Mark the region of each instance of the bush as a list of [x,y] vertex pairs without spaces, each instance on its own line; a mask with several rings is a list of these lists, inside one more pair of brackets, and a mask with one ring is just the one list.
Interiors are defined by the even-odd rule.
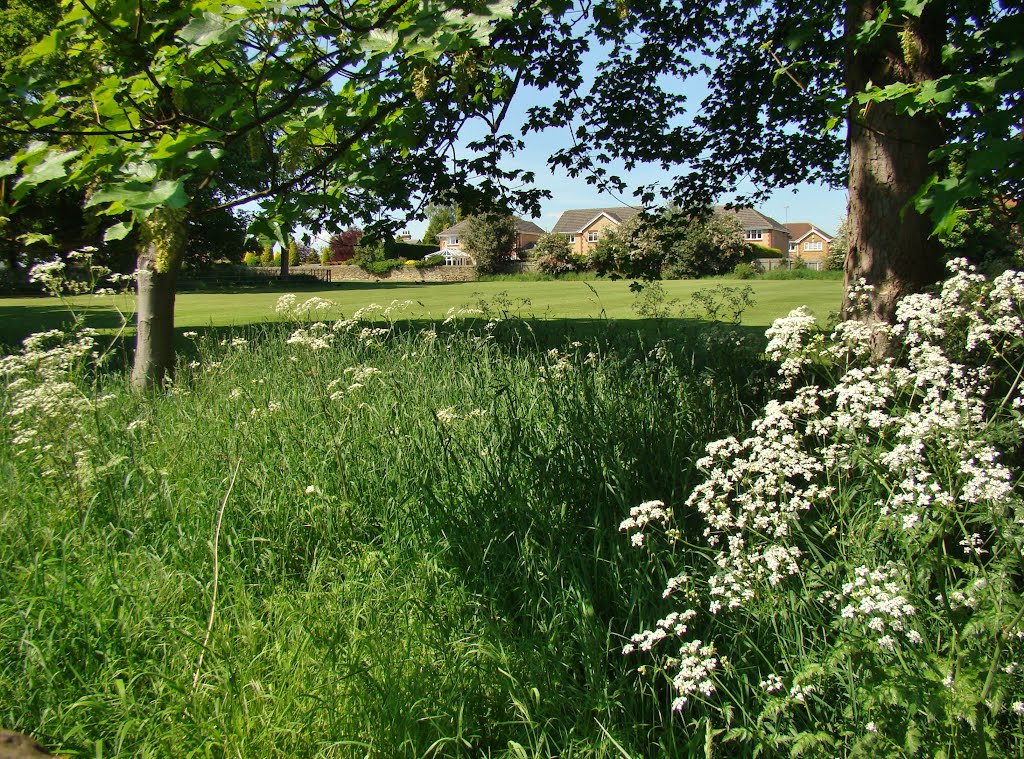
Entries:
[[777,249],[755,243],[749,243],[749,256],[753,259],[780,259],[785,258],[783,252]]
[[586,270],[589,266],[589,259],[584,255],[572,250],[567,238],[560,234],[546,234],[538,240],[532,251],[541,272],[555,276],[571,273],[577,273]]
[[385,276],[392,270],[403,267],[406,263],[401,259],[382,259],[380,260],[372,260],[364,261],[358,265],[365,271],[376,276]]
[[435,253],[427,256],[423,259],[412,262],[415,267],[420,269],[431,268],[438,266],[444,265],[445,259],[443,255]]
[[659,222],[661,234],[666,251],[663,276],[670,278],[696,278],[719,275],[732,271],[734,267],[749,255],[749,246],[743,239],[741,227],[735,217],[714,213],[705,218],[694,218],[674,210]]
[[245,254],[243,258],[243,264],[251,267],[260,265],[260,257],[254,252],[250,251]]
[[434,245],[411,243],[396,241],[389,241],[386,247],[388,258],[396,257],[408,260],[421,260],[430,255],[437,252],[438,247]]
[[754,266],[750,263],[742,262],[735,266],[732,273],[733,277],[743,280],[751,279],[755,277],[758,273]]

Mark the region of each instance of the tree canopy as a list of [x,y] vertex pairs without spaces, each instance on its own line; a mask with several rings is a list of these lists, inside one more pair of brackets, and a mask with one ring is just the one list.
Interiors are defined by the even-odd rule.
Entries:
[[[925,286],[942,276],[942,249],[932,232],[949,229],[987,197],[1020,197],[1024,143],[1018,137],[1024,106],[1019,96],[1024,80],[1024,21],[1013,3],[984,0],[822,0],[818,2],[731,0],[664,2],[657,0],[598,0],[547,18],[533,17],[523,28],[523,40],[536,40],[541,59],[523,77],[528,84],[558,88],[553,106],[533,108],[527,128],[538,130],[572,124],[574,144],[553,154],[552,163],[615,191],[626,190],[625,181],[611,173],[607,165],[617,159],[628,169],[642,163],[660,164],[667,170],[663,184],[641,188],[645,204],[662,197],[692,211],[713,204],[724,192],[739,203],[757,202],[774,189],[803,182],[846,183],[851,193],[847,280],[864,279],[878,287],[872,316],[891,319],[897,297]],[[580,75],[583,54],[600,44],[603,58],[588,88]],[[707,89],[699,104],[687,103],[686,83]]]
[[[16,136],[22,149],[0,164],[13,202],[51,185],[80,188],[89,195],[85,205],[110,218],[106,240],[122,239],[140,224],[140,305],[135,380],[142,387],[161,381],[174,362],[172,344],[174,277],[187,250],[187,220],[197,212],[210,213],[245,204],[258,210],[250,231],[284,245],[296,227],[341,229],[356,218],[385,225],[393,212],[414,212],[418,196],[465,195],[493,203],[511,199],[535,209],[537,190],[503,191],[503,186],[520,174],[499,169],[495,157],[511,140],[492,133],[453,165],[445,153],[469,118],[489,119],[496,133],[508,77],[499,51],[486,47],[498,21],[511,16],[513,3],[472,0],[444,4],[347,0],[337,3],[192,0],[94,5],[82,0],[66,5],[54,30],[29,49],[8,73],[7,132]],[[156,355],[146,354],[154,340],[165,347]]]

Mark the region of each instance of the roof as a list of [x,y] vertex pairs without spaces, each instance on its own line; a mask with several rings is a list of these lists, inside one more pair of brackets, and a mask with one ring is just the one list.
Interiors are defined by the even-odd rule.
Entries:
[[827,242],[831,242],[833,236],[825,232],[812,223],[802,222],[786,223],[785,226],[789,231],[793,242],[798,242],[812,232],[816,232],[820,236],[824,238]]
[[573,234],[581,232],[598,217],[604,214],[617,224],[621,224],[641,212],[641,209],[625,206],[611,208],[572,209],[564,211],[552,230],[552,233]]
[[[533,222],[525,220],[519,217],[513,217],[517,233],[522,234],[535,234],[542,235],[547,233],[543,229]],[[470,216],[448,228],[437,233],[438,236],[459,235],[466,231]]]
[[790,231],[774,219],[765,215],[750,207],[728,208],[722,206],[715,206],[714,210],[719,213],[734,215],[744,230],[769,229],[790,235]]

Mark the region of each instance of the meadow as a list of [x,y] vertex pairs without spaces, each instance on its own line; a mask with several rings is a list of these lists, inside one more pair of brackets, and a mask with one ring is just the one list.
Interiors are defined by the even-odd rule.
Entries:
[[[361,757],[1024,756],[1024,501],[1020,498],[1024,423],[1024,275],[1008,273],[991,282],[960,264],[940,293],[907,297],[894,327],[843,321],[830,330],[807,309],[796,309],[767,329],[680,318],[658,290],[648,290],[633,318],[600,312],[586,319],[532,319],[507,285],[427,320],[422,302],[336,305],[313,293],[271,298],[262,314],[219,314],[244,326],[183,329],[174,383],[156,395],[129,391],[117,340],[85,330],[37,335],[0,365],[0,722],[71,756]],[[697,302],[729,316],[728,297]],[[880,338],[892,355],[873,355]]]
[[[303,297],[323,297],[337,304],[339,314],[351,315],[367,304],[411,300],[411,306],[403,312],[403,319],[443,320],[450,309],[475,305],[481,300],[520,316],[545,319],[635,319],[635,298],[627,282],[599,279],[579,281],[527,281],[508,279],[482,282],[438,284],[400,284],[352,282],[302,291]],[[743,324],[765,328],[797,305],[806,305],[823,319],[838,309],[842,296],[841,280],[743,281],[722,279],[713,281],[681,280],[663,282],[666,298],[687,305],[695,292],[718,286],[754,288],[754,304],[743,313]],[[236,292],[177,294],[176,325],[182,329],[215,326],[235,326],[266,321],[272,314],[281,290],[244,290]],[[14,346],[26,334],[67,325],[68,313],[64,305],[52,298],[0,298],[0,345]],[[121,325],[121,313],[131,318],[133,299],[123,296],[85,296],[68,300],[90,325],[108,331]]]
[[31,366],[56,360],[64,380],[49,383],[45,399],[9,388],[2,397],[0,479],[0,724],[33,733],[51,748],[82,756],[621,756],[620,751],[680,753],[690,739],[668,716],[669,692],[664,684],[643,686],[619,652],[628,631],[656,619],[658,585],[667,578],[661,562],[637,556],[615,528],[631,505],[656,493],[684,496],[694,477],[692,462],[708,439],[737,430],[762,386],[747,377],[747,362],[761,349],[728,332],[709,329],[700,345],[570,344],[551,350],[538,347],[522,323],[461,318],[421,330],[375,318],[335,331],[304,326],[270,310],[280,324],[196,335],[168,394],[145,399],[129,392],[120,373],[97,369],[85,356],[57,359],[54,346],[39,344]]

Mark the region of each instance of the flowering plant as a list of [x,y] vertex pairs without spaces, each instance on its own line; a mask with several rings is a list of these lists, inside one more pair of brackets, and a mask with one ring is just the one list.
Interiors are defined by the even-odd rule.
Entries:
[[940,293],[908,296],[901,302],[894,325],[853,320],[840,323],[826,335],[803,308],[769,328],[767,355],[779,363],[780,395],[766,405],[747,437],[713,441],[698,465],[707,475],[680,509],[648,501],[620,525],[636,545],[655,544],[650,533],[660,525],[684,565],[664,589],[674,610],[625,646],[627,654],[675,639],[680,652],[664,661],[675,691],[673,707],[688,719],[706,722],[708,734],[761,751],[803,753],[1004,753],[1019,743],[1024,701],[1020,662],[1024,648],[1024,605],[1019,592],[1024,563],[1024,509],[1019,488],[1024,400],[1024,274],[1010,271],[989,282],[964,261],[955,261]]

